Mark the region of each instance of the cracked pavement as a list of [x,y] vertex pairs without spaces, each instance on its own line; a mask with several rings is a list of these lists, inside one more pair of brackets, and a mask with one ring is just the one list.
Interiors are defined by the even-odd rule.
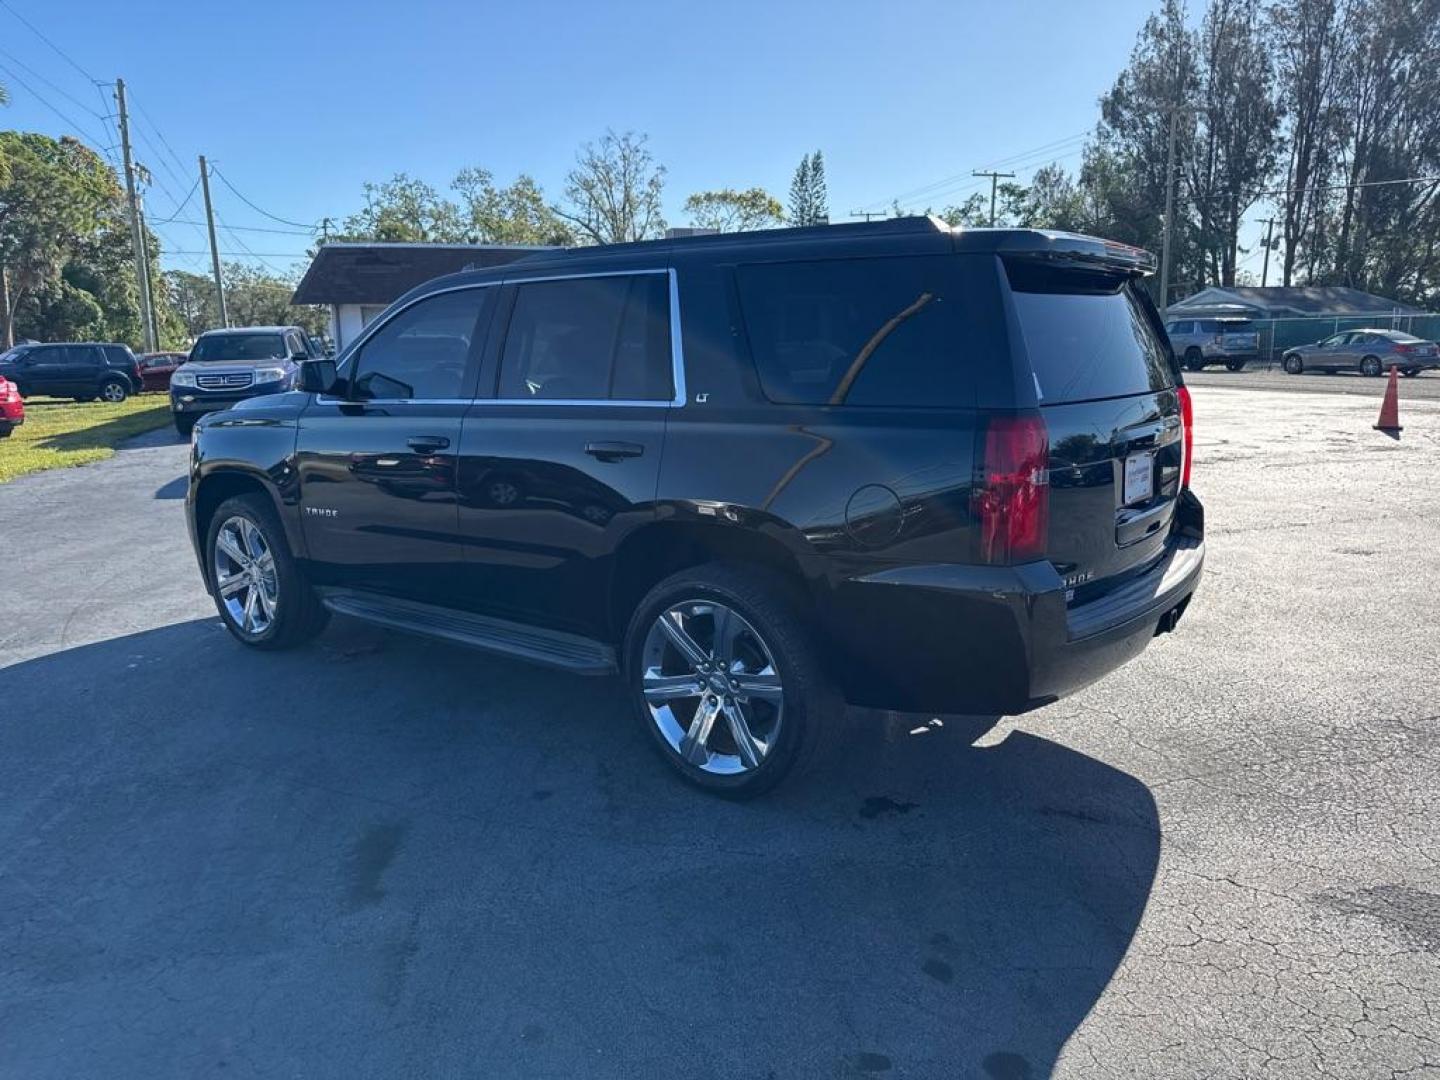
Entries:
[[1440,483],[1440,402],[1405,400],[1400,441],[1370,430],[1377,403],[1364,396],[1197,387],[1197,489],[1208,510],[1206,582],[1176,633],[1083,694],[1030,715],[1001,721],[854,715],[849,752],[766,800],[741,807],[705,799],[673,782],[640,739],[616,685],[559,675],[338,620],[313,646],[288,654],[251,654],[229,640],[200,587],[179,507],[186,448],[156,434],[100,465],[0,485],[0,792],[0,1077],[982,1077],[1371,1077],[1440,1074]]

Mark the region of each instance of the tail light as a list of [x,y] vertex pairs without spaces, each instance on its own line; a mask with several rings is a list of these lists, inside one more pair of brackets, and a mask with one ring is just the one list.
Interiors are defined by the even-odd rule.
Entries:
[[985,430],[979,486],[974,497],[981,561],[998,564],[1026,561],[1042,557],[1047,547],[1049,492],[1048,433],[1039,414],[993,417]]
[[1395,346],[1396,351],[1406,354],[1418,351],[1417,346],[1412,344],[1400,343]]
[[1187,386],[1181,385],[1178,389],[1182,427],[1182,453],[1183,453],[1180,485],[1182,490],[1190,486],[1193,455],[1193,408],[1191,394]]

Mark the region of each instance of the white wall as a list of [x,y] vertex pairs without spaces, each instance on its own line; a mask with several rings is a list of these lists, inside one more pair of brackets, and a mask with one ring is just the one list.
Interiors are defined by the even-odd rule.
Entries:
[[335,344],[337,352],[350,344],[368,323],[385,310],[386,305],[341,304],[331,306],[330,332]]

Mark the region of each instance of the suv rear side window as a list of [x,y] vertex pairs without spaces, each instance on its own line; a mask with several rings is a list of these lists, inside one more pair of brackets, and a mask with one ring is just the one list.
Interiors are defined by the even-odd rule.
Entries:
[[669,306],[668,275],[658,273],[553,280],[518,284],[500,364],[499,398],[507,400],[634,401],[670,401],[674,395]]
[[764,396],[777,403],[891,407],[967,407],[974,404],[974,380],[967,367],[960,301],[952,257],[921,256],[746,265],[737,269],[738,292]]
[[1169,355],[1154,329],[1144,303],[1131,286],[1102,288],[1080,275],[1061,272],[1031,274],[1025,269],[1009,268],[1012,296],[1042,405],[1134,395],[1173,387]]

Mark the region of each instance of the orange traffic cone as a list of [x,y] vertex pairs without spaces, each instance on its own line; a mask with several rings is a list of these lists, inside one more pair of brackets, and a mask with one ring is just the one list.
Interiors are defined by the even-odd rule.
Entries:
[[1388,385],[1384,398],[1378,421],[1373,427],[1377,430],[1389,433],[1398,433],[1403,430],[1398,417],[1398,371],[1396,365],[1391,365]]

